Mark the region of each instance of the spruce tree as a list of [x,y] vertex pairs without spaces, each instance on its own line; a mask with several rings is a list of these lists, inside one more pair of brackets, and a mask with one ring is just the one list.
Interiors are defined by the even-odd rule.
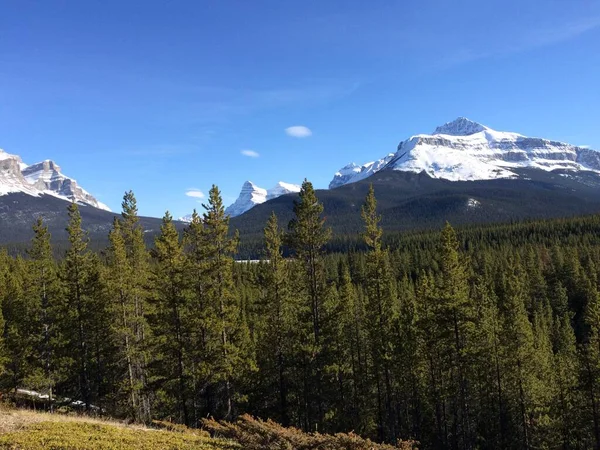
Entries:
[[331,230],[325,227],[325,220],[321,217],[323,210],[323,205],[319,202],[312,185],[309,181],[304,180],[299,195],[299,200],[294,203],[294,217],[288,225],[289,231],[286,238],[303,270],[301,284],[298,288],[306,298],[308,304],[310,327],[309,341],[304,343],[305,353],[305,368],[304,393],[305,413],[304,428],[314,430],[323,427],[324,409],[322,394],[322,388],[323,362],[321,356],[323,343],[321,336],[321,320],[322,310],[326,289],[325,274],[322,257],[323,248],[330,238]]
[[515,439],[512,445],[527,449],[531,447],[532,439],[531,418],[533,405],[535,401],[534,395],[535,379],[535,354],[533,328],[528,316],[525,306],[525,277],[518,257],[509,261],[508,272],[503,282],[503,288],[504,294],[501,300],[501,309],[503,320],[500,337],[503,350],[504,372],[506,376],[506,385],[507,395],[515,427],[518,431],[513,434]]
[[155,247],[153,253],[156,262],[154,266],[152,282],[154,289],[154,295],[155,309],[153,313],[153,333],[155,344],[153,351],[154,359],[153,364],[158,370],[155,383],[166,395],[165,409],[170,410],[169,398],[177,398],[177,404],[174,410],[180,422],[190,425],[188,370],[189,321],[190,308],[185,276],[185,258],[178,232],[173,223],[171,216],[168,212],[164,215],[161,227],[161,233],[155,240]]
[[34,235],[31,249],[27,252],[30,258],[29,269],[30,276],[26,295],[31,298],[32,309],[30,319],[34,324],[31,337],[35,339],[32,357],[38,367],[30,375],[30,380],[37,376],[36,381],[30,384],[49,396],[49,404],[52,409],[54,388],[59,378],[58,369],[58,352],[57,346],[60,341],[57,312],[59,312],[61,298],[59,289],[56,264],[53,258],[50,240],[50,234],[41,217],[39,217],[33,227]]
[[382,440],[393,440],[397,439],[396,421],[392,404],[392,375],[390,365],[391,356],[394,352],[392,335],[394,318],[397,314],[396,284],[391,269],[389,261],[389,253],[382,248],[381,238],[383,233],[379,223],[381,218],[377,213],[377,203],[372,184],[362,208],[362,216],[365,226],[364,238],[369,250],[366,261],[366,274],[367,317],[369,338],[373,368],[373,378],[372,382],[376,389],[377,406],[378,438]]
[[147,379],[148,349],[150,345],[149,327],[147,322],[149,289],[148,277],[150,277],[149,256],[144,239],[144,231],[140,223],[138,214],[137,201],[133,192],[129,191],[124,194],[122,205],[121,222],[120,227],[126,254],[127,277],[126,282],[127,288],[123,310],[125,315],[124,320],[128,325],[122,331],[130,337],[127,345],[129,357],[128,366],[131,365],[132,374],[130,388],[135,394],[134,418],[144,422],[150,421],[151,411],[151,402]]
[[554,344],[554,375],[556,383],[556,390],[552,405],[554,421],[553,426],[555,430],[554,434],[562,444],[563,448],[577,448],[578,442],[582,442],[581,433],[581,425],[577,419],[581,417],[582,403],[583,396],[578,391],[579,383],[578,376],[580,372],[579,362],[577,356],[577,348],[576,339],[571,322],[571,314],[566,311],[563,315],[555,317],[553,338]]
[[31,366],[34,351],[35,321],[30,320],[31,314],[34,310],[25,293],[26,278],[27,274],[25,261],[18,257],[13,259],[8,263],[3,277],[2,304],[3,330],[2,340],[4,355],[2,378],[2,384],[5,391],[11,390],[15,396],[18,388],[22,387],[26,378],[30,375],[35,367]]
[[251,344],[248,339],[247,323],[245,319],[245,313],[241,308],[235,293],[232,273],[234,264],[233,255],[237,247],[238,237],[229,237],[229,217],[225,213],[220,191],[214,184],[209,193],[208,203],[203,205],[206,211],[203,215],[203,232],[206,261],[206,296],[209,307],[216,311],[218,332],[220,340],[218,345],[222,358],[218,361],[215,370],[215,379],[220,391],[219,417],[228,418],[235,414],[235,401],[242,396],[236,389],[244,375],[254,367],[254,357]]
[[595,448],[600,448],[600,295],[595,289],[591,288],[587,300],[587,304],[585,309],[584,322],[586,325],[587,331],[580,348],[580,363],[581,371],[580,380],[585,400],[583,413],[587,420],[589,430],[590,429]]
[[62,270],[62,278],[65,290],[66,308],[64,312],[63,332],[69,344],[65,349],[67,353],[73,360],[73,374],[77,376],[73,381],[71,388],[76,396],[83,401],[84,407],[89,411],[94,393],[93,388],[93,357],[94,349],[93,334],[97,329],[92,322],[103,312],[97,307],[97,275],[93,258],[88,249],[88,240],[86,232],[82,228],[82,221],[77,203],[71,203],[68,208],[69,220],[67,230],[70,244],[65,257]]
[[208,275],[208,248],[201,216],[194,209],[191,221],[184,231],[184,243],[186,254],[186,282],[190,292],[190,303],[191,311],[190,316],[191,340],[190,359],[191,387],[194,398],[193,418],[195,423],[202,417],[215,413],[216,395],[215,389],[217,374],[217,366],[222,357],[220,342],[218,310],[208,294],[210,281]]
[[436,310],[436,327],[440,342],[445,348],[441,351],[450,355],[446,368],[449,378],[445,384],[449,390],[449,394],[452,398],[452,439],[455,446],[468,448],[472,446],[471,424],[468,387],[469,361],[465,354],[472,342],[471,337],[474,328],[473,309],[469,294],[469,287],[465,264],[459,252],[459,244],[454,230],[448,222],[442,232],[439,290],[438,302]]
[[136,339],[134,322],[136,316],[131,283],[133,276],[133,269],[129,263],[120,220],[115,217],[112,229],[109,234],[108,262],[108,274],[107,278],[113,321],[111,327],[114,334],[120,363],[117,368],[118,390],[127,400],[126,413],[135,420],[142,420],[140,402],[141,381],[138,376],[139,364],[135,364],[141,355],[136,355]]
[[263,381],[263,387],[261,391],[264,397],[263,401],[269,399],[272,410],[277,412],[275,416],[279,422],[286,426],[290,424],[289,403],[288,397],[290,386],[289,374],[292,357],[290,346],[291,332],[294,323],[292,315],[293,310],[290,302],[287,264],[282,255],[282,233],[279,227],[276,215],[272,213],[264,230],[265,252],[265,261],[260,281],[263,287],[257,314],[261,319],[259,323],[260,329],[258,336],[257,361],[260,377]]

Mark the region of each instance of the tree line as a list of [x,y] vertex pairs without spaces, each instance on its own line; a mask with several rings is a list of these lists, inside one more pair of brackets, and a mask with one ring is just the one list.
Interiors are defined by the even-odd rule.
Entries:
[[330,432],[351,431],[382,442],[417,440],[421,448],[466,449],[600,448],[600,257],[600,217],[496,226],[490,231],[477,226],[461,234],[447,224],[441,232],[410,235],[396,241],[384,238],[372,186],[362,208],[364,251],[324,252],[332,238],[311,183],[305,180],[294,208],[294,220],[282,227],[273,213],[265,227],[263,257],[258,263],[234,261],[239,237],[231,233],[218,188],[213,185],[203,215],[194,212],[190,225],[180,235],[167,212],[152,248],[146,246],[134,194],[124,194],[121,218],[115,218],[106,250],[91,252],[76,203],[69,206],[69,244],[63,258],[54,258],[50,235],[40,218],[33,227],[35,235],[26,256],[12,256],[0,251],[0,291],[1,309],[0,386],[7,395],[26,388],[48,395],[50,408],[54,398],[79,399],[83,408],[146,423],[154,419],[170,420],[197,427],[205,417],[231,420],[245,413],[309,431]]

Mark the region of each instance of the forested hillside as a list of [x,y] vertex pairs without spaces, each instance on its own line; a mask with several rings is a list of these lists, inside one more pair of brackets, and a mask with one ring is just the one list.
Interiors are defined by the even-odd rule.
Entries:
[[467,449],[595,448],[600,446],[600,220],[599,216],[454,229],[448,224],[438,232],[383,235],[374,190],[370,188],[356,220],[363,220],[362,245],[338,243],[337,248],[353,248],[342,252],[325,252],[332,236],[311,183],[304,182],[290,223],[280,223],[274,213],[265,224],[261,262],[234,262],[238,241],[231,233],[218,188],[212,187],[204,214],[197,214],[181,235],[167,213],[152,250],[146,246],[133,193],[125,194],[121,219],[115,219],[109,238],[110,246],[100,252],[91,252],[76,204],[69,207],[69,247],[60,259],[54,258],[51,238],[42,220],[34,224],[35,236],[25,257],[0,253],[0,299],[2,303],[1,389],[10,397],[29,389],[41,394],[28,399],[43,408],[76,408],[147,423],[168,419],[196,428],[207,415],[231,421],[245,413],[309,431],[328,432],[351,431],[380,442],[417,441],[420,448]]

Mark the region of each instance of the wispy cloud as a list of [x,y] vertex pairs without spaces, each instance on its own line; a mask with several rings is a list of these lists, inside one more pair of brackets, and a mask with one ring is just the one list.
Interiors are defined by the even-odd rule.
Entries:
[[285,129],[286,134],[292,137],[299,138],[304,138],[309,137],[312,135],[312,131],[307,127],[302,125],[295,125],[297,126],[292,126]]
[[600,27],[600,17],[590,17],[575,22],[571,22],[566,24],[561,27],[554,27],[535,30],[526,35],[520,46],[516,46],[512,51],[522,51],[557,43],[575,38],[584,33]]
[[447,54],[439,60],[437,66],[445,68],[481,59],[498,56],[505,56],[529,51],[577,38],[578,36],[595,29],[600,28],[600,16],[587,18],[557,26],[550,26],[526,29],[523,34],[515,34],[503,41],[503,43],[493,48],[488,48],[481,50],[470,48],[462,48],[452,53]]
[[257,158],[260,156],[259,153],[253,150],[245,149],[246,150],[241,150],[241,154],[248,157]]
[[200,190],[195,188],[189,188],[185,193],[186,196],[198,199],[201,199],[205,197],[204,193]]

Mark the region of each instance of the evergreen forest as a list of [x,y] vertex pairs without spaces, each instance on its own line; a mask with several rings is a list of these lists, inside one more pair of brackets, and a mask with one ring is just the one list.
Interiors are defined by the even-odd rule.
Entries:
[[0,250],[0,388],[4,398],[16,400],[19,392],[39,392],[37,407],[53,410],[76,403],[82,411],[147,423],[160,419],[198,428],[206,418],[233,421],[245,414],[307,431],[324,433],[351,432],[379,442],[415,441],[421,449],[600,449],[600,216],[471,226],[455,229],[449,224],[439,231],[387,234],[383,232],[374,189],[369,190],[360,213],[363,226],[360,245],[353,236],[333,236],[311,183],[304,181],[290,223],[280,223],[274,213],[265,224],[259,260],[236,260],[239,238],[229,224],[218,188],[214,185],[202,210],[181,233],[167,211],[153,245],[147,245],[133,192],[124,194],[121,217],[114,220],[107,248],[98,250],[86,236],[77,204],[69,204],[68,245],[57,253],[43,219],[33,224],[34,239],[22,254]]

